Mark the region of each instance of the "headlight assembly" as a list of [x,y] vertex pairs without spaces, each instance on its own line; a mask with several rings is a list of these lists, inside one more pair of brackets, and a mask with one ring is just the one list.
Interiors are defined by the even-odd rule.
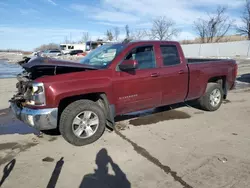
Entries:
[[44,84],[42,83],[32,83],[31,98],[30,102],[29,100],[28,103],[30,105],[38,106],[42,106],[46,105],[45,92],[44,88]]

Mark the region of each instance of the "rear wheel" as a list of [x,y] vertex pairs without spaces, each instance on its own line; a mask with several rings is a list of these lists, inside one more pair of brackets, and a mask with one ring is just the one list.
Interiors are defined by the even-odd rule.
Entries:
[[202,109],[209,111],[215,111],[220,108],[223,98],[223,91],[221,85],[217,83],[208,83],[207,85],[206,92],[198,101]]
[[59,128],[61,133],[65,140],[72,144],[76,146],[81,146],[93,143],[94,142],[101,137],[105,129],[105,125],[106,119],[104,113],[102,109],[99,105],[92,101],[88,100],[80,100],[72,103],[66,107],[62,113],[60,120]]

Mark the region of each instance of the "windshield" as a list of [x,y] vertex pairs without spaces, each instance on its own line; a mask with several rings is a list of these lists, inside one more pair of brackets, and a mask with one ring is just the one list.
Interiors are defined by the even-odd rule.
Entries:
[[111,45],[109,44],[105,44],[107,45],[103,45],[97,48],[91,52],[82,59],[80,61],[81,64],[84,64],[98,67],[103,68],[107,67],[118,54],[124,49],[125,45],[123,44],[115,44]]

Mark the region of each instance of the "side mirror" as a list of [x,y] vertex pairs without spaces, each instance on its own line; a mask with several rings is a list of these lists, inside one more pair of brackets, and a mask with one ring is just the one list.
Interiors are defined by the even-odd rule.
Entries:
[[133,70],[138,68],[138,62],[135,60],[124,60],[119,66],[120,70],[124,71]]

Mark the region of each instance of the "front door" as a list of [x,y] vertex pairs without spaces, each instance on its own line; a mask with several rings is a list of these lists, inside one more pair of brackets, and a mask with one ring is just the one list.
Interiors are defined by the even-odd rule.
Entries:
[[161,95],[162,97],[160,78],[158,73],[159,71],[158,65],[156,61],[155,54],[154,45],[148,45],[146,46],[142,46],[131,49],[123,59],[135,59],[138,63],[138,69],[131,72],[117,71],[115,77],[113,84],[114,88],[113,87],[116,100],[116,114],[122,114],[135,111],[142,110],[155,107],[161,104]]

